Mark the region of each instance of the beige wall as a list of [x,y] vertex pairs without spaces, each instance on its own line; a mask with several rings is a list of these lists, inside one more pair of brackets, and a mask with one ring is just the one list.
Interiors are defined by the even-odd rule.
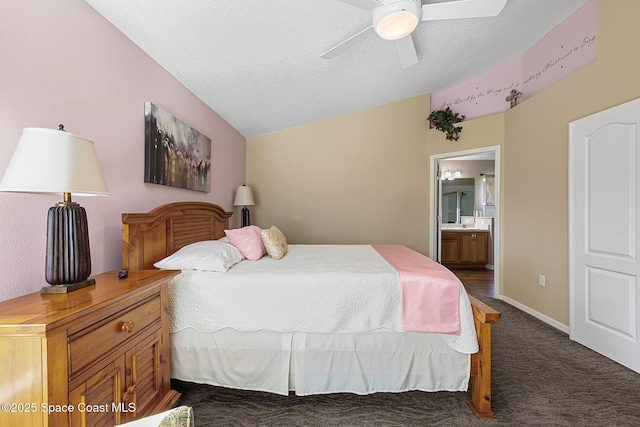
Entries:
[[[263,227],[278,224],[293,243],[401,243],[428,255],[431,176],[430,156],[497,145],[501,147],[500,264],[501,294],[564,324],[568,324],[568,124],[574,120],[640,96],[640,57],[635,54],[640,31],[636,21],[640,13],[640,3],[636,0],[600,0],[598,61],[505,113],[464,122],[460,140],[456,142],[447,141],[441,132],[427,129],[426,118],[429,111],[429,96],[425,95],[247,140],[247,183],[254,187],[258,205],[253,208],[253,222]],[[546,276],[546,287],[537,286],[540,273]]]
[[430,155],[503,144],[504,135],[503,114],[465,122],[460,140],[456,142],[447,141],[442,132],[428,129],[429,95],[424,95],[377,107],[320,121],[249,139],[247,143],[247,184],[254,189],[257,204],[252,209],[252,222],[262,227],[278,225],[291,243],[392,243],[403,244],[426,255],[429,249],[430,181]]
[[[636,0],[600,0],[597,62],[567,78],[540,94],[524,102],[505,114],[506,143],[503,158],[503,200],[502,293],[566,325],[569,321],[568,214],[568,124],[577,119],[636,98],[640,96],[640,56],[636,54],[640,31],[636,20],[640,13],[640,3]],[[538,286],[538,277],[541,273],[546,276],[546,288]]]
[[255,191],[256,205],[252,210],[252,222],[264,228],[274,224],[281,228],[289,240],[294,243],[401,243],[426,254],[428,246],[428,194],[427,117],[429,113],[429,95],[424,95],[405,100],[249,139],[247,143],[247,182]]

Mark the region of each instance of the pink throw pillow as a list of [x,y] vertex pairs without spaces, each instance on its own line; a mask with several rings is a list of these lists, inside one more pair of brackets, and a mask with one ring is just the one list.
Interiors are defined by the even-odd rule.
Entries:
[[241,228],[228,230],[224,230],[225,234],[229,238],[229,242],[239,250],[246,259],[253,261],[260,259],[260,258],[267,253],[262,240],[262,229],[256,226],[251,225]]

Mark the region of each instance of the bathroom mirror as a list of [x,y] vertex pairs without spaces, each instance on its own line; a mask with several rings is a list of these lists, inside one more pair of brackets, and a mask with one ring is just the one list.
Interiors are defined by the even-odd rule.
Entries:
[[475,178],[458,178],[453,180],[446,180],[442,181],[442,195],[441,199],[442,207],[442,223],[461,223],[461,216],[474,216],[475,196]]

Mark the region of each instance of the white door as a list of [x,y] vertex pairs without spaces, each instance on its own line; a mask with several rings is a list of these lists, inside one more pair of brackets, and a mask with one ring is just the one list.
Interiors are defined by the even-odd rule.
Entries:
[[640,327],[640,295],[638,284],[640,265],[638,258],[639,188],[638,184],[640,121],[640,99],[638,99],[576,121],[570,124],[569,180],[570,190],[570,338],[606,356],[635,371],[640,373],[640,344],[637,337]]

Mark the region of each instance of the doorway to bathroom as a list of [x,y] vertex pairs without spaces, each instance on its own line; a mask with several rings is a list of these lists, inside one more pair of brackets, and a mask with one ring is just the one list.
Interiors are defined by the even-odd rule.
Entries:
[[499,218],[500,146],[493,146],[477,149],[446,153],[431,156],[430,215],[430,252],[433,258],[455,272],[469,290],[469,285],[478,287],[478,294],[488,296],[499,296],[499,242],[500,222]]

